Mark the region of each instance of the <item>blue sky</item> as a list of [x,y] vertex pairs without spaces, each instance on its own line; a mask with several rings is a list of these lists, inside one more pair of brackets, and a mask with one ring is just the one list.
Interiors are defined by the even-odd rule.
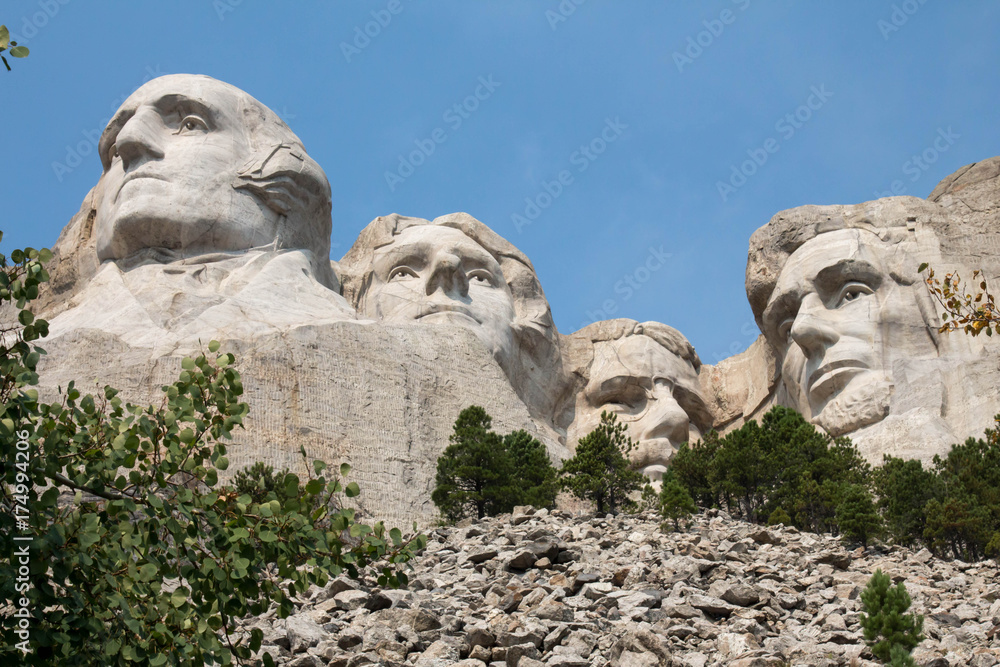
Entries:
[[32,52],[1,73],[3,248],[51,246],[101,172],[95,138],[122,100],[149,77],[176,72],[205,73],[244,89],[283,116],[328,174],[333,190],[333,259],[340,258],[371,218],[393,212],[426,218],[466,210],[510,240],[532,258],[561,331],[567,334],[595,319],[618,316],[666,322],[685,333],[708,364],[745,349],[757,334],[743,288],[748,236],[778,211],[798,205],[866,202],[891,188],[925,198],[941,178],[965,165],[1000,153],[1000,85],[1000,2],[842,0],[836,3],[748,0],[689,2],[570,0],[305,2],[273,3],[232,0],[143,3],[98,3],[79,0],[5,0],[0,19]]

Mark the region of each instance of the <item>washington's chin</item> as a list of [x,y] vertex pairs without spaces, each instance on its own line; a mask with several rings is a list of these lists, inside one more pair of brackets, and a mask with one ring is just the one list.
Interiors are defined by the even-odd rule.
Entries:
[[813,422],[821,427],[834,437],[847,434],[880,421],[888,415],[893,391],[893,384],[883,375],[870,371],[866,371],[855,376],[848,385],[830,398],[814,412]]

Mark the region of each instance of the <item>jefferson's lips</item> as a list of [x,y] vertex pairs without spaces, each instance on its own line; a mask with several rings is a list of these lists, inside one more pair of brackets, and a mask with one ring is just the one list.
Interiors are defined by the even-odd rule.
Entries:
[[423,308],[416,319],[421,319],[437,315],[449,316],[454,315],[463,316],[479,324],[482,323],[467,310],[467,309],[461,306],[443,305],[436,305]]

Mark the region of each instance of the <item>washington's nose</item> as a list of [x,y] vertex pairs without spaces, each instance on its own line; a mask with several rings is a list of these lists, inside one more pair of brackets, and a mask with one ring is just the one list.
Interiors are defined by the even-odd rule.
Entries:
[[651,424],[642,436],[643,439],[654,439],[667,438],[676,448],[688,440],[690,419],[687,414],[677,401],[668,385],[659,385],[655,388],[653,404],[646,419]]
[[803,301],[789,332],[790,337],[803,351],[808,359],[822,356],[825,351],[839,339],[839,335],[829,320],[829,312],[818,296],[810,293]]
[[452,295],[467,296],[469,286],[467,277],[461,267],[461,259],[453,253],[442,251],[435,256],[430,277],[427,283],[427,294],[430,295],[438,289]]
[[151,109],[140,109],[123,125],[116,138],[115,147],[122,160],[124,170],[129,171],[130,167],[144,159],[161,159],[164,155],[159,136],[162,131],[162,122],[158,113]]

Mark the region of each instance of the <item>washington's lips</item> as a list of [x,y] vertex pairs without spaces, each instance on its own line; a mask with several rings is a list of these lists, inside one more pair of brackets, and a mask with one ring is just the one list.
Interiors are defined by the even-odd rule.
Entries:
[[166,181],[167,179],[157,174],[148,171],[140,170],[126,173],[122,179],[121,183],[115,196],[116,201],[122,189],[130,182],[139,179],[151,179],[155,180]]
[[807,385],[809,394],[818,393],[829,394],[829,384],[835,383],[843,387],[851,377],[869,369],[869,365],[854,359],[845,359],[827,363],[819,367],[809,375]]

